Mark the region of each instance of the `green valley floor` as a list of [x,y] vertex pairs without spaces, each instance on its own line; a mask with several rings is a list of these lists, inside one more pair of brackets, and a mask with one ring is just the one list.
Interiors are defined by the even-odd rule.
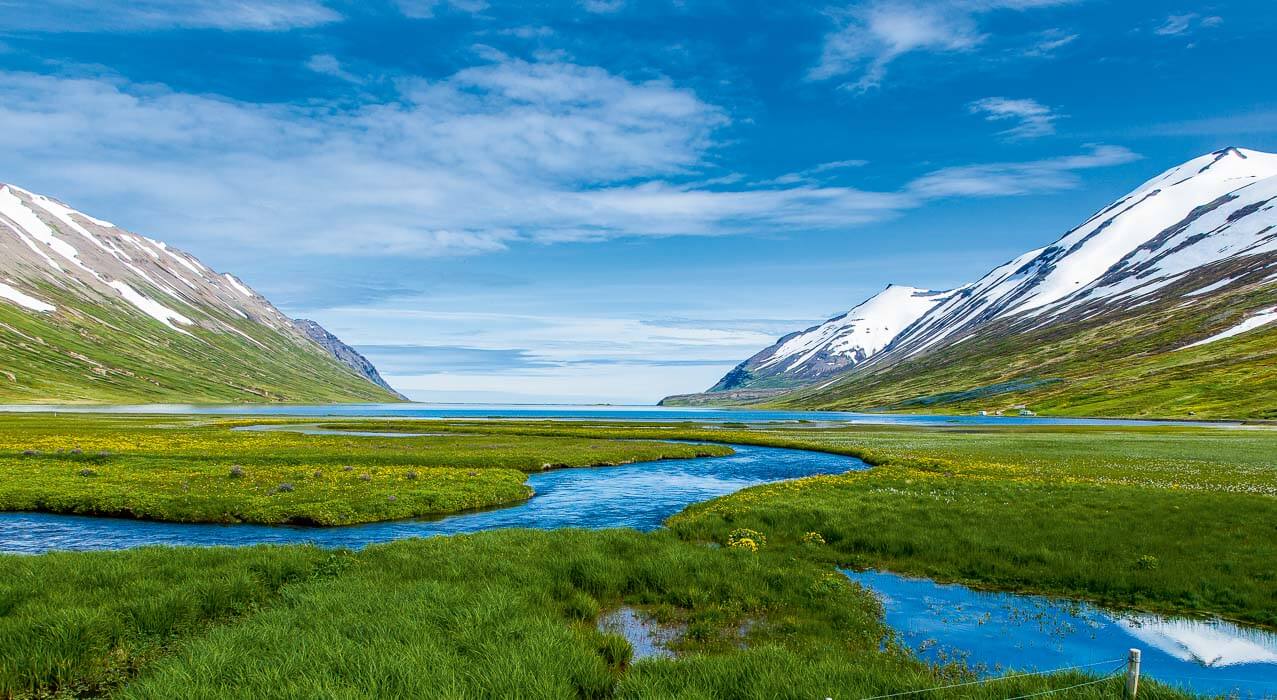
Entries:
[[[651,441],[677,439],[814,449],[858,456],[875,466],[869,470],[762,486],[690,507],[657,532],[500,530],[471,535],[408,540],[351,551],[311,547],[151,548],[116,552],[0,556],[0,697],[568,697],[860,698],[961,682],[972,677],[960,666],[928,666],[892,639],[876,598],[835,572],[838,566],[871,567],[1000,589],[1045,592],[1158,611],[1207,613],[1277,627],[1277,431],[1194,428],[833,427],[811,424],[731,426],[473,421],[336,421],[324,427],[443,434],[429,439],[231,432],[244,421],[183,417],[0,416],[0,506],[7,509],[107,512],[160,519],[287,521],[327,513],[351,522],[396,516],[381,505],[391,494],[408,501],[420,489],[436,509],[459,507],[520,481],[524,471],[706,453],[706,446]],[[597,630],[597,617],[624,604],[678,629],[677,658],[635,660],[625,639]],[[1003,680],[996,686],[933,692],[925,697],[1003,698],[1059,689],[1088,679],[1073,674]],[[1053,695],[1072,698],[1115,698],[1117,688],[1104,683]],[[1149,683],[1140,698],[1183,697]],[[261,500],[309,497],[275,510]],[[753,546],[740,546],[739,528],[757,531]],[[256,491],[226,493],[252,481]]]

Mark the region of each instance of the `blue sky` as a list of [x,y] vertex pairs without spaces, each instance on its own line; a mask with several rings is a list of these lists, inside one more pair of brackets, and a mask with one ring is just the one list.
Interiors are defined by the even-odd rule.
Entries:
[[479,0],[134,0],[0,0],[0,179],[61,198],[76,208],[185,248],[219,270],[235,272],[292,315],[312,317],[367,353],[408,395],[425,400],[651,402],[668,393],[700,390],[777,336],[842,312],[890,282],[945,289],[965,282],[1019,253],[1046,243],[1164,168],[1229,144],[1277,152],[1277,94],[1272,91],[1277,13],[1270,2],[1156,2],[1085,0],[947,0],[792,2],[613,0],[502,3]]

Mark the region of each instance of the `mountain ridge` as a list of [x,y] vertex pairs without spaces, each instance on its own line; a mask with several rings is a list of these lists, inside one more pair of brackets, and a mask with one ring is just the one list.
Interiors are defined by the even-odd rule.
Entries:
[[298,318],[292,320],[309,338],[324,348],[337,360],[378,386],[390,392],[403,401],[409,400],[386,382],[374,364],[363,355],[326,329],[316,321]]
[[180,401],[190,402],[247,401],[390,401],[400,399],[341,363],[268,300],[231,273],[217,273],[191,254],[78,211],[55,199],[0,182],[0,351],[5,359],[0,380],[0,400],[10,403]]
[[[867,410],[1002,410],[1030,403],[1041,410],[1106,415],[1268,415],[1237,383],[1239,362],[1248,366],[1260,395],[1277,397],[1276,358],[1277,268],[1277,156],[1230,146],[1168,169],[1102,209],[1049,245],[1026,252],[955,291],[898,332],[881,350],[817,383],[806,381],[786,393],[759,397],[757,401],[780,407]],[[1126,386],[1103,386],[1100,358],[1142,369],[1146,374],[1171,373],[1163,385],[1183,390],[1178,399],[1138,375]],[[666,399],[668,404],[713,402],[713,392]],[[1131,394],[1138,389],[1150,393],[1145,406]],[[765,387],[737,383],[737,392]],[[1184,375],[1194,361],[1196,376]]]

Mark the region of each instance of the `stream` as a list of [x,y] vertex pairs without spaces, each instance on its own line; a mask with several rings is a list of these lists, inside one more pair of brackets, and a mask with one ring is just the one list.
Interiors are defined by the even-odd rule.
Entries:
[[[518,505],[430,519],[399,521],[330,528],[172,523],[36,513],[0,513],[0,552],[32,554],[53,550],[106,550],[156,545],[195,546],[309,543],[323,546],[356,548],[399,539],[517,527],[548,529],[571,527],[657,529],[665,519],[692,504],[764,483],[868,468],[860,459],[817,452],[735,445],[736,454],[725,457],[664,460],[611,467],[563,469],[530,474],[527,481],[537,495]],[[959,661],[987,676],[1010,670],[1043,670],[1123,658],[1130,647],[1143,649],[1145,675],[1199,692],[1242,698],[1277,698],[1277,634],[1217,620],[1112,612],[1081,602],[1010,593],[991,593],[888,573],[845,571],[847,576],[882,599],[887,622],[917,654],[933,662]],[[330,432],[310,426],[291,426],[307,432]]]

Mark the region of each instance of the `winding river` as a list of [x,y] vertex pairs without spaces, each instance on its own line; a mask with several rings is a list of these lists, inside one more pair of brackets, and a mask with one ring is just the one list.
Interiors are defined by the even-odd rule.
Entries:
[[0,552],[35,553],[50,550],[84,550],[117,549],[150,545],[194,546],[309,543],[325,546],[354,548],[405,538],[464,533],[501,528],[599,528],[626,527],[650,531],[686,506],[763,483],[868,468],[864,462],[854,458],[815,452],[735,445],[736,454],[725,457],[665,460],[611,467],[562,469],[530,474],[527,481],[537,495],[515,506],[459,514],[432,520],[408,520],[330,528],[154,522],[120,519],[28,513],[0,513]]
[[[445,535],[500,528],[627,527],[650,531],[686,506],[758,484],[867,468],[859,459],[823,453],[750,446],[733,446],[737,454],[726,457],[658,461],[613,467],[565,469],[531,474],[527,479],[537,495],[516,506],[459,514],[432,520],[401,521],[332,528],[168,523],[30,513],[0,513],[0,551],[27,554],[55,550],[102,550],[154,545],[195,546],[305,543],[353,548],[410,537]],[[1109,671],[1103,662],[1123,656],[1130,646],[1145,650],[1145,674],[1199,692],[1242,698],[1277,698],[1277,634],[1220,621],[1112,612],[1077,602],[1009,593],[990,593],[882,572],[846,572],[848,577],[881,597],[887,620],[903,642],[929,661],[960,661],[989,676],[1011,670],[1042,670],[1096,662],[1095,671]]]

